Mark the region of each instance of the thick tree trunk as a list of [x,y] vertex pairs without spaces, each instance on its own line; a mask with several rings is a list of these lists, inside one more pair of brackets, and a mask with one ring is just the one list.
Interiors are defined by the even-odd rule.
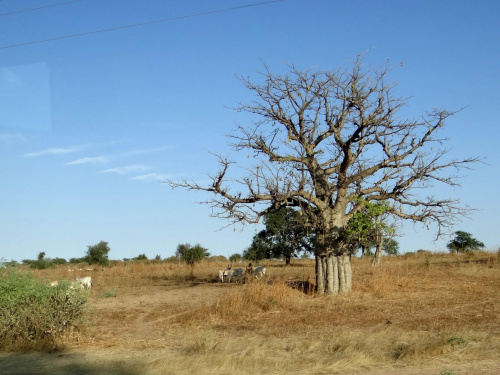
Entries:
[[290,257],[286,257],[286,266],[290,265],[291,261],[291,258]]
[[[341,293],[346,294],[352,292],[352,275],[351,260],[348,253],[343,253],[345,254],[337,255],[331,254],[326,257],[326,267],[323,266],[324,263],[320,261],[317,263],[321,265],[321,270],[324,276],[316,279],[324,283],[326,282],[326,295],[335,295]],[[325,286],[323,283],[318,289],[324,290]]]
[[326,231],[318,235],[318,241],[320,246],[319,253],[316,257],[316,269],[317,293],[323,295],[326,287],[326,295],[335,295],[341,293],[350,293],[352,289],[352,281],[351,258],[348,252],[340,248],[341,244],[334,239],[330,238],[327,242],[325,233],[329,233]]
[[325,290],[324,279],[323,264],[322,260],[320,256],[316,256],[316,291],[319,295],[323,295]]
[[352,276],[351,259],[350,255],[346,253],[345,252],[342,256],[343,258],[343,262],[345,278],[345,286],[344,293],[350,293],[352,290]]
[[328,254],[327,259],[326,257],[327,263],[327,294],[329,295],[336,294],[335,292],[336,290],[334,286],[334,270],[333,261],[334,257],[333,254]]
[[339,292],[344,293],[346,292],[346,277],[344,260],[343,256],[337,256],[338,260],[338,267],[339,273],[338,271],[339,277],[338,275],[339,281]]

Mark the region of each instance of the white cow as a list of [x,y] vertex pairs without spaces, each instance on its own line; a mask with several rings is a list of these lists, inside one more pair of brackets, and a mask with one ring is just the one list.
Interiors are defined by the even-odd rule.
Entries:
[[58,286],[58,281],[52,281],[50,284],[50,286],[54,287]]
[[224,273],[225,271],[221,269],[219,269],[218,273],[219,279],[222,281],[220,282],[224,282]]
[[230,264],[225,270],[219,269],[218,273],[220,281],[223,282],[224,282],[224,277],[228,276],[231,272],[232,264]]
[[257,266],[253,271],[253,276],[258,279],[266,275],[267,270],[265,266]]
[[228,282],[231,282],[231,278],[236,277],[240,277],[240,281],[243,277],[244,273],[242,268],[238,268],[236,269],[228,269],[224,271],[223,276],[224,277],[228,277]]
[[78,277],[77,276],[76,281],[79,282],[82,288],[91,289],[92,284],[90,275],[85,277],[80,278]]

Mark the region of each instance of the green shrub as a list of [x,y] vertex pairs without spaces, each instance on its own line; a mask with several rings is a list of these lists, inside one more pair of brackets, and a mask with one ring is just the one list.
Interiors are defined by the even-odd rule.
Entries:
[[88,246],[87,254],[85,258],[87,259],[89,264],[98,264],[102,266],[109,266],[109,261],[108,254],[111,250],[109,246],[108,247],[108,242],[101,241],[97,244],[92,246]]
[[66,259],[62,258],[57,258],[57,257],[52,259],[52,263],[58,265],[65,264],[67,263]]
[[109,298],[113,297],[116,298],[116,294],[117,294],[115,289],[113,287],[112,289],[104,292],[103,297],[105,298]]
[[84,263],[89,263],[89,258],[87,257],[84,257],[80,258],[70,258],[69,263],[73,264]]
[[0,274],[0,348],[11,350],[16,349],[26,350],[43,349],[57,346],[61,341],[65,332],[71,327],[77,327],[82,321],[84,309],[88,296],[88,292],[81,289],[71,289],[69,282],[59,282],[58,286],[52,287],[39,281],[29,274],[25,274],[9,270],[3,270]]
[[49,261],[45,259],[40,259],[30,263],[30,268],[34,269],[38,269],[40,270],[49,268],[53,266],[53,264]]

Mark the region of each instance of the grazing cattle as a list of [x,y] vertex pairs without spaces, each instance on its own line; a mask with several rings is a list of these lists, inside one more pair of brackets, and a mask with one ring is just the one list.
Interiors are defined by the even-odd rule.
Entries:
[[58,286],[58,281],[52,281],[50,284],[50,286],[54,287]]
[[267,270],[265,266],[257,266],[253,271],[253,276],[258,279],[266,275]]
[[82,288],[91,289],[92,284],[90,275],[85,277],[80,278],[78,277],[77,276],[76,281],[79,282]]
[[254,269],[252,265],[252,263],[249,263],[247,267],[246,268],[246,274],[247,278],[253,274]]
[[219,279],[222,281],[220,282],[224,282],[224,273],[225,271],[221,269],[219,269],[218,273]]
[[242,280],[244,273],[243,275],[243,270],[242,268],[238,268],[233,270],[231,269],[225,270],[223,274],[224,277],[228,277],[228,282],[231,282],[231,278],[238,277],[240,277],[240,281]]
[[219,270],[219,278],[220,278],[222,282],[224,282],[224,278],[228,276],[231,272],[232,264],[231,264],[224,270]]

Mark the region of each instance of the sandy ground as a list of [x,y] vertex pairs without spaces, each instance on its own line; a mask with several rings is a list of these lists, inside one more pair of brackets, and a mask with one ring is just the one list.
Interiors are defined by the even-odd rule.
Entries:
[[[183,345],[182,329],[173,321],[188,311],[204,304],[211,303],[227,290],[228,286],[216,283],[189,286],[169,285],[163,281],[159,281],[151,287],[139,287],[125,293],[118,290],[116,298],[102,298],[97,290],[92,293],[90,318],[91,324],[86,336],[91,338],[73,347],[52,352],[17,354],[0,354],[0,374],[28,374],[53,375],[66,374],[70,375],[115,374],[131,375],[148,374],[194,374],[188,367],[179,366],[179,351]],[[430,368],[401,368],[381,369],[377,371],[356,371],[351,373],[378,375],[500,375],[500,359],[498,363],[480,362],[463,365],[446,365]],[[221,368],[207,368],[196,373],[211,374],[229,374],[235,372]],[[258,374],[281,374],[279,370],[262,369]],[[170,368],[168,364],[176,362],[175,368]]]

